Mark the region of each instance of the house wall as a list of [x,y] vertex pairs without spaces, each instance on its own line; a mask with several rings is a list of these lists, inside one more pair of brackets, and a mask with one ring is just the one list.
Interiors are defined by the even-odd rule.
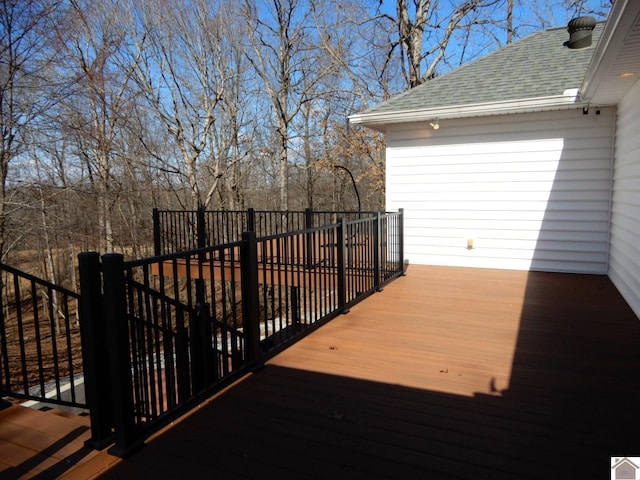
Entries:
[[640,134],[640,81],[619,103],[616,133],[616,158],[614,163],[610,258],[609,276],[636,314],[640,317]]
[[[581,110],[548,112],[441,121],[438,131],[425,124],[397,124],[387,129],[386,189],[387,209],[405,209],[405,256],[411,263],[419,264],[592,273],[607,273],[609,224],[611,196],[611,162],[615,113],[613,109],[601,109],[599,116],[593,108],[585,116]],[[468,241],[473,241],[473,248],[468,248]]]

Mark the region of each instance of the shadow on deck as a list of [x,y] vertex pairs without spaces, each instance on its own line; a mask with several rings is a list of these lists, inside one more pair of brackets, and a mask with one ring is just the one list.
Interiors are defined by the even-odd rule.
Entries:
[[431,267],[410,267],[408,275],[388,285],[383,293],[374,295],[272,359],[263,370],[249,376],[200,407],[177,424],[149,440],[145,447],[124,461],[101,454],[64,478],[88,478],[97,471],[101,478],[378,478],[541,478],[609,478],[611,456],[640,456],[640,323],[607,277]]
[[50,479],[59,478],[67,472],[101,454],[85,446],[84,442],[90,438],[89,418],[55,409],[44,411],[16,405],[12,405],[0,410],[0,479]]

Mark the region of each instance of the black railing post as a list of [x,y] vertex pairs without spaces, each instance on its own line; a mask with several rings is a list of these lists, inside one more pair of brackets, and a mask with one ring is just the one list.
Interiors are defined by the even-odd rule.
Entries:
[[381,285],[382,283],[381,274],[381,216],[380,212],[377,212],[373,231],[374,239],[373,243],[374,245],[374,288],[378,291],[382,291]]
[[256,230],[256,223],[255,210],[252,208],[248,208],[247,213],[247,231],[254,232],[255,234]]
[[305,218],[305,228],[308,229],[313,228],[313,209],[311,208],[306,208],[304,212]]
[[306,268],[311,269],[313,266],[313,256],[314,252],[313,243],[313,235],[311,231],[310,231],[313,227],[313,211],[310,207],[305,210],[305,229],[309,231],[305,234],[306,256]]
[[192,390],[189,360],[189,352],[188,327],[185,326],[184,319],[184,310],[179,308],[176,312],[176,327],[175,342],[177,382],[178,401],[181,403],[187,400],[191,395]]
[[[196,214],[197,230],[197,249],[203,249],[208,246],[207,236],[206,215],[205,209],[203,207],[199,207]],[[199,277],[195,279],[195,283],[196,303],[205,303],[205,281]],[[202,252],[198,254],[198,272],[202,272],[202,264],[204,263],[206,255]]]
[[197,227],[197,248],[205,248],[207,245],[206,232],[207,234],[205,209],[202,207],[198,207],[196,217]]
[[295,328],[295,332],[299,332],[300,322],[300,294],[298,286],[291,286],[291,298],[292,324]]
[[4,314],[5,310],[4,305],[4,291],[3,287],[4,277],[3,272],[0,268],[0,410],[10,406],[12,404],[3,398],[10,393],[10,381],[9,356],[7,350],[7,338],[4,330],[5,320]]
[[143,444],[137,436],[134,414],[132,373],[131,369],[130,346],[125,289],[123,255],[114,253],[102,256],[104,303],[104,310],[106,326],[106,336],[111,375],[111,404],[113,413],[115,440],[115,445],[109,449],[109,453],[120,457],[124,457],[131,453]]
[[260,329],[258,279],[258,262],[256,232],[244,232],[242,236],[241,257],[241,278],[242,298],[243,328],[246,339],[246,356],[249,363],[254,369],[261,367],[263,362],[260,343]]
[[339,310],[343,313],[347,313],[346,304],[346,274],[347,276],[345,259],[346,257],[346,220],[342,217],[338,219],[337,236],[337,256],[338,276],[337,280],[338,288],[338,304]]
[[106,333],[103,309],[101,268],[99,254],[95,252],[83,252],[78,255],[79,266],[80,288],[81,294],[79,304],[79,311],[83,364],[85,398],[90,411],[91,438],[85,442],[88,447],[100,450],[106,447],[112,440],[113,417],[111,408],[109,358],[104,338]]
[[192,385],[194,394],[200,392],[208,387],[215,381],[214,374],[214,353],[212,345],[212,334],[210,314],[210,308],[208,303],[198,304],[194,317],[190,320],[190,340],[192,360]]
[[399,269],[402,273],[402,275],[406,275],[406,267],[404,259],[404,209],[400,207],[399,211],[398,222],[398,234],[397,232],[398,239],[399,261]]
[[158,208],[153,208],[153,227],[154,249],[154,255],[158,256],[162,254],[161,249],[162,251],[161,236],[160,217],[160,213]]

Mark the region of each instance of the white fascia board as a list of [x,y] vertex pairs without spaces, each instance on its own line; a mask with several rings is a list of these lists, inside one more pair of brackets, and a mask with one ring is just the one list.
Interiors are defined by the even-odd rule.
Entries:
[[465,118],[514,113],[522,113],[573,108],[577,108],[583,105],[577,88],[568,90],[561,95],[514,100],[510,100],[473,104],[442,107],[430,109],[420,109],[371,113],[362,113],[349,116],[349,121],[353,124],[363,125],[376,130],[385,131],[388,124],[438,120],[460,118]]
[[588,102],[593,96],[608,73],[624,43],[640,12],[640,3],[636,0],[616,0],[613,4],[602,34],[597,44],[580,91],[584,101]]

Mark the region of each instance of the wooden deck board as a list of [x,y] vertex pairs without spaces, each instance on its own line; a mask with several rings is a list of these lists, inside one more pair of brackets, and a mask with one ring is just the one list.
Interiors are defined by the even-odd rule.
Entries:
[[606,277],[431,267],[410,267],[407,276],[399,279],[269,361],[264,369],[248,376],[148,442],[144,448],[126,460],[118,461],[103,453],[63,478],[90,478],[86,465],[95,463],[104,478],[136,478],[144,472],[155,479],[215,476],[222,478],[436,478],[491,479],[608,478],[611,455],[640,455],[640,322]]
[[90,438],[90,430],[85,417],[61,414],[56,411],[43,412],[20,406],[12,406],[0,411],[0,479],[35,478],[57,478],[76,465],[82,464],[99,453],[84,446],[84,442]]

